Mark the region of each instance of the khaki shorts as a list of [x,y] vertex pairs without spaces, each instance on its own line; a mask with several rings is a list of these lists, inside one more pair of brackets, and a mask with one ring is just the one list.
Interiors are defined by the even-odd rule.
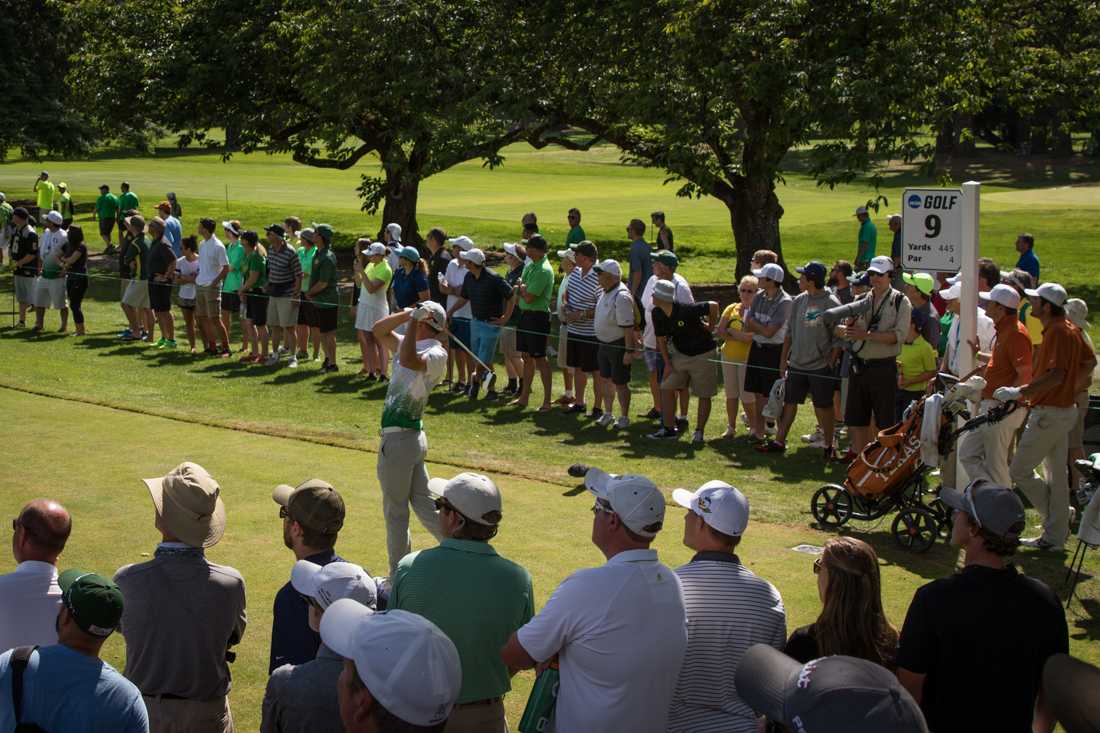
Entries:
[[518,353],[516,347],[516,332],[515,327],[502,327],[499,333],[498,344],[501,353],[506,359],[514,357]]
[[33,306],[35,302],[36,278],[16,275],[14,277],[16,298],[19,303]]
[[292,328],[297,326],[299,306],[299,300],[297,296],[287,296],[277,297],[271,296],[268,301],[267,326],[272,327]]
[[66,296],[66,281],[64,277],[50,279],[44,278],[38,279],[35,291],[35,306],[39,308],[45,308],[62,309],[67,307]]
[[717,392],[717,370],[714,361],[715,353],[711,350],[695,356],[687,356],[674,351],[670,355],[672,370],[666,370],[665,377],[661,385],[661,389],[670,390],[676,390],[690,387],[693,395],[700,398],[712,398]]
[[132,279],[128,281],[122,300],[124,304],[134,308],[144,309],[148,309],[150,305],[147,280]]
[[197,286],[195,303],[196,301],[195,312],[198,317],[216,318],[220,318],[221,308],[221,290],[212,286]]
[[746,404],[755,403],[755,394],[744,390],[746,365],[742,363],[734,363],[723,361],[722,366],[724,393],[726,399],[737,399]]

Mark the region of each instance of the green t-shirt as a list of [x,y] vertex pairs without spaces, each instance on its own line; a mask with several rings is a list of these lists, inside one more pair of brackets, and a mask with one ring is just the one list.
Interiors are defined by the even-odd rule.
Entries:
[[302,277],[301,292],[305,292],[309,290],[313,263],[317,251],[317,247],[312,245],[307,246],[303,245],[296,250],[299,260],[302,272]]
[[901,389],[908,391],[923,391],[926,385],[922,382],[912,383],[920,374],[930,371],[935,371],[937,367],[937,355],[935,349],[923,337],[919,335],[912,344],[907,343],[902,346],[901,351],[897,359],[900,367],[900,379]]
[[229,266],[229,271],[222,283],[222,291],[227,292],[236,293],[240,288],[243,282],[240,271],[246,254],[243,244],[238,241],[226,245],[226,254]]
[[433,622],[455,643],[462,667],[462,683],[457,703],[465,703],[502,696],[510,690],[510,676],[498,653],[515,631],[527,623],[534,614],[534,601],[530,574],[521,566],[500,556],[488,542],[447,538],[437,547],[410,554],[402,559],[394,575],[389,607],[416,613]]
[[535,296],[534,301],[528,302],[521,296],[518,300],[519,310],[548,312],[554,285],[554,273],[545,256],[540,261],[527,263],[520,278],[526,286],[527,293]]
[[10,221],[13,215],[13,208],[7,201],[0,203],[0,229],[6,226]]
[[35,189],[37,200],[37,204],[42,213],[41,215],[43,219],[48,211],[52,210],[55,191],[55,187],[53,183],[47,180],[40,180],[36,182]]
[[95,204],[96,215],[99,221],[108,221],[117,219],[119,211],[119,200],[114,194],[106,193],[98,197]]
[[337,280],[337,265],[335,256],[330,249],[318,250],[315,246],[314,251],[316,253],[312,259],[312,269],[310,279],[311,283],[326,282],[326,288],[313,296],[312,300],[316,307],[324,309],[334,308],[338,307]]
[[118,216],[123,216],[127,211],[139,209],[139,200],[137,195],[131,191],[123,193],[118,197],[118,206],[119,204]]
[[585,233],[582,227],[578,224],[570,229],[565,241],[565,245],[568,247],[569,245],[576,244],[586,239]]
[[59,210],[63,218],[68,219],[74,218],[74,212],[71,194],[67,192],[60,195]]
[[862,222],[859,231],[857,245],[857,261],[861,264],[869,263],[871,259],[875,257],[877,238],[877,229],[869,217],[866,221]]
[[257,248],[250,254],[246,254],[241,265],[240,277],[242,286],[246,282],[253,272],[258,272],[259,276],[251,287],[251,290],[258,290],[263,288],[266,284],[267,279],[266,272],[266,259]]

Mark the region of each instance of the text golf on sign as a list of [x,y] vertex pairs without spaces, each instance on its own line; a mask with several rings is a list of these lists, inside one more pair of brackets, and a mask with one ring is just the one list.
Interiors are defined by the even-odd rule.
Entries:
[[958,271],[961,266],[963,220],[963,195],[960,189],[906,189],[903,195],[902,236],[902,267],[907,270],[938,271]]

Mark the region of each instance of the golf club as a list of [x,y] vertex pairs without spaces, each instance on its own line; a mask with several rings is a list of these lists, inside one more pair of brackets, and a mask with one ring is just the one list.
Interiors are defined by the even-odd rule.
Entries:
[[474,360],[488,375],[483,384],[487,392],[491,391],[496,380],[496,375],[494,371],[478,358],[476,354],[464,343],[450,332],[448,328],[443,331],[454,340],[465,352],[471,356]]

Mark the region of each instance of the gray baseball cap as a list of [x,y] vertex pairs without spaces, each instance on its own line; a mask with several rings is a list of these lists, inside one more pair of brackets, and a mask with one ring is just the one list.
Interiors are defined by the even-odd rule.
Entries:
[[1025,516],[1023,504],[1013,490],[985,480],[972,481],[962,492],[945,487],[940,490],[939,498],[947,507],[967,513],[978,526],[997,536],[1008,539],[1017,539],[1025,527]]
[[814,733],[821,731],[843,731],[847,733],[928,733],[928,728],[918,705],[890,671],[869,661],[846,656],[825,657],[803,664],[764,644],[755,644],[745,653],[736,671],[735,683],[739,696],[754,710],[792,730]]

